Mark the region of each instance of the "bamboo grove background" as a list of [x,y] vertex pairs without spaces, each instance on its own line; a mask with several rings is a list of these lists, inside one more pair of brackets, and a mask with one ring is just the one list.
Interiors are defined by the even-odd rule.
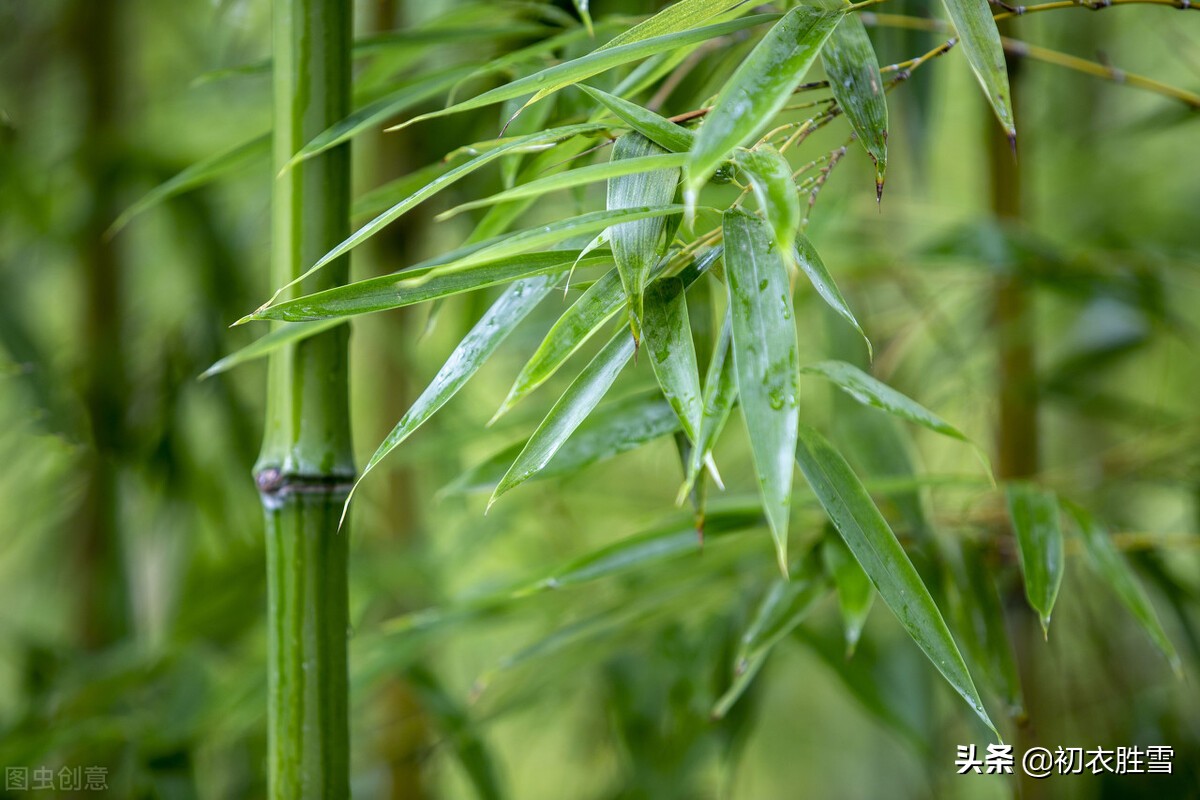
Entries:
[[[717,451],[727,491],[710,490],[714,511],[704,551],[697,554],[690,512],[673,508],[681,474],[673,437],[507,494],[484,515],[499,453],[529,435],[577,370],[566,370],[491,427],[485,425],[566,301],[553,292],[449,404],[373,471],[355,495],[349,550],[351,785],[357,797],[1010,797],[1189,797],[1200,783],[1200,697],[1196,693],[1200,481],[1195,313],[1200,290],[1195,110],[1185,101],[1200,85],[1200,15],[1163,6],[1039,13],[1005,23],[1003,34],[1092,64],[1067,70],[1056,55],[1009,59],[1020,137],[1016,162],[959,49],[925,63],[890,94],[887,187],[877,208],[872,163],[838,119],[804,144],[810,158],[838,152],[806,228],[874,346],[874,357],[806,284],[795,296],[801,364],[833,357],[858,364],[950,421],[989,454],[1000,478],[1030,477],[1104,518],[1179,653],[1179,676],[1072,534],[1048,640],[1025,600],[1003,492],[991,486],[970,448],[859,407],[811,377],[803,378],[805,420],[835,435],[906,546],[926,529],[974,554],[950,572],[943,608],[1006,741],[1083,746],[1165,744],[1176,748],[1174,776],[1096,776],[1042,786],[953,776],[954,745],[992,740],[879,602],[849,658],[836,600],[823,598],[720,721],[713,721],[737,642],[778,570],[766,530],[721,531],[757,493],[749,448],[734,424]],[[266,571],[259,500],[251,480],[264,413],[262,361],[201,381],[196,376],[261,332],[229,327],[279,288],[268,276],[272,166],[260,136],[271,128],[270,9],[265,1],[0,2],[0,436],[0,766],[106,765],[114,797],[251,797],[266,793]],[[357,61],[358,107],[384,94],[390,78],[475,64],[577,29],[557,57],[578,57],[593,48],[573,4],[374,1],[355,3],[356,37],[378,48]],[[496,297],[494,289],[354,320],[349,417],[360,467]],[[382,133],[382,122],[354,139],[355,228],[369,191],[435,163],[456,147],[493,138],[515,107],[506,104]],[[460,246],[480,216],[434,216],[502,189],[521,164],[478,170],[354,251],[353,279],[388,273]],[[987,642],[974,649],[952,587],[978,584],[992,578],[1019,674],[1020,711],[1007,676],[991,676]],[[925,54],[948,37],[925,22],[888,26],[885,14],[938,19],[934,4],[894,0],[863,16],[883,65]],[[564,579],[558,591],[520,591],[548,575],[578,576],[592,554],[638,533],[678,531],[676,559],[637,556],[594,579]],[[109,227],[133,203],[186,168],[247,141],[234,170],[139,215],[114,236]],[[708,96],[758,37],[733,35],[675,90],[682,96]],[[531,208],[520,227],[603,206],[601,183]],[[596,38],[610,36],[658,8],[650,2],[593,3]],[[821,541],[825,518],[797,480],[793,543]],[[609,395],[633,398],[657,385],[646,353]],[[1142,91],[1127,75],[1154,76],[1178,91]],[[721,319],[693,318],[699,341],[715,338]],[[542,123],[530,110],[507,133],[530,134]],[[513,79],[549,62],[538,56],[510,68]],[[401,115],[442,106],[442,91]],[[570,89],[556,103],[586,102]]]

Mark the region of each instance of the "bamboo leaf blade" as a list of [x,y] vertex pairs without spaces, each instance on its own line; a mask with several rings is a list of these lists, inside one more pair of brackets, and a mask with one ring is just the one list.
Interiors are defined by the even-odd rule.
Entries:
[[686,170],[688,190],[693,196],[734,149],[762,131],[783,107],[814,61],[843,13],[817,10],[807,6],[797,6],[776,23],[737,69],[722,89],[698,134]]
[[581,83],[577,87],[606,108],[632,129],[672,153],[688,153],[694,143],[695,135],[692,131],[641,106],[617,96]]
[[839,608],[843,622],[847,658],[853,656],[874,601],[875,591],[870,579],[855,559],[845,543],[835,532],[823,539],[821,549],[822,559],[826,572],[832,580],[836,589]]
[[688,313],[684,285],[678,277],[656,280],[647,291],[643,329],[644,340],[653,370],[664,395],[680,420],[682,429],[689,441],[695,442],[698,436],[703,406],[698,366]]
[[601,400],[633,354],[634,346],[633,340],[619,331],[580,374],[547,415],[499,483],[489,501],[489,508],[503,494],[524,482],[544,468]]
[[799,390],[798,345],[787,270],[765,222],[740,210],[728,210],[723,217],[724,255],[732,322],[732,351],[738,390],[764,508],[772,531],[781,570],[786,574],[789,512],[797,432]]
[[832,310],[845,320],[859,333],[866,345],[869,357],[873,357],[873,347],[865,332],[859,323],[812,243],[801,233],[797,233],[795,244],[796,249],[793,255],[801,271],[805,273],[817,293]]
[[246,346],[220,359],[198,376],[202,380],[229,370],[241,364],[266,357],[283,346],[301,341],[345,322],[340,319],[330,319],[313,322],[300,322],[283,324]]
[[993,689],[1007,703],[1010,716],[1019,718],[1025,713],[1023,695],[1015,656],[1006,625],[1003,602],[991,568],[980,545],[964,540],[961,549],[962,572],[956,576],[960,622],[959,629],[976,663],[984,667],[984,674]]
[[1029,604],[1037,613],[1046,637],[1051,615],[1060,587],[1065,566],[1064,542],[1060,524],[1058,502],[1054,493],[1023,482],[1008,484],[1006,495],[1009,514],[1018,546],[1019,560]]
[[920,648],[956,691],[992,731],[996,730],[980,698],[961,655],[939,610],[910,560],[864,487],[839,452],[819,432],[801,424],[796,459],[811,488],[837,530],[876,588],[880,596]]
[[790,165],[778,150],[766,145],[748,151],[739,151],[735,157],[735,161],[748,178],[754,195],[763,214],[771,225],[776,245],[781,253],[791,254],[801,223],[801,210],[800,201]]
[[744,3],[744,0],[680,0],[670,4],[658,13],[617,35],[598,50],[605,50],[669,34],[682,32],[693,28],[728,10]]
[[876,165],[876,183],[877,199],[881,197],[886,174],[887,159],[888,115],[885,91],[876,53],[861,18],[855,14],[846,14],[834,30],[822,51],[822,60],[833,96],[849,121],[858,139]]
[[732,317],[727,313],[716,343],[713,355],[709,362],[703,392],[703,406],[699,436],[696,445],[692,448],[691,457],[685,481],[680,493],[680,499],[690,493],[704,464],[710,460],[713,449],[728,420],[737,399],[737,379],[732,355],[730,351],[732,339]]
[[944,0],[944,4],[962,44],[966,57],[1001,125],[1010,139],[1015,141],[1016,131],[1011,95],[1003,46],[988,0]]

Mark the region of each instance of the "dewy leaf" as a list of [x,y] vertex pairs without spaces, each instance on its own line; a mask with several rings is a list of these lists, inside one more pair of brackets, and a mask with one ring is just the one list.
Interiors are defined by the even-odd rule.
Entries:
[[737,398],[737,382],[731,350],[732,332],[732,319],[727,313],[707,369],[703,394],[703,406],[699,438],[692,449],[686,478],[681,493],[681,498],[690,492],[705,462],[710,460],[712,451],[729,417]]
[[796,6],[775,24],[738,68],[722,89],[699,132],[686,169],[688,189],[693,196],[733,149],[762,131],[783,107],[818,55],[823,44],[841,17],[843,12],[821,11],[808,6]]
[[[634,339],[640,338],[643,310],[643,295],[650,273],[669,243],[663,240],[668,223],[663,216],[613,225],[610,231],[610,243],[628,303]],[[636,207],[667,207],[674,198],[680,171],[676,168],[618,176],[609,180],[607,190],[607,209],[611,212]],[[612,162],[663,154],[662,148],[636,132],[630,132],[620,137],[614,146],[611,158]]]
[[571,435],[587,417],[603,397],[634,353],[634,341],[620,330],[580,374],[549,412],[495,489],[489,502],[489,508],[503,494],[521,484],[546,466]]
[[813,245],[801,232],[796,235],[796,248],[794,256],[800,268],[807,276],[820,297],[840,316],[852,325],[861,336],[866,344],[869,356],[873,356],[873,349],[870,341],[861,327]]
[[1065,509],[1078,525],[1090,565],[1097,574],[1104,579],[1166,657],[1177,674],[1181,674],[1182,666],[1177,653],[1161,624],[1153,606],[1129,565],[1114,545],[1109,533],[1094,517],[1081,507],[1068,501],[1063,503]]
[[203,372],[199,377],[205,379],[226,371],[234,367],[266,356],[285,345],[308,338],[345,322],[341,319],[328,319],[316,322],[303,322],[283,324],[246,346],[220,359]]
[[846,14],[831,35],[822,52],[822,62],[834,97],[849,121],[859,140],[876,165],[876,183],[877,199],[881,196],[886,173],[888,126],[888,113],[884,88],[876,54],[863,23],[857,14]]
[[1048,628],[1054,604],[1062,581],[1064,566],[1064,546],[1059,517],[1059,507],[1055,494],[1027,483],[1011,483],[1007,488],[1008,509],[1017,542],[1027,598],[1031,606],[1039,615],[1044,634],[1048,636]]
[[[578,257],[578,251],[563,250],[514,256],[475,266],[471,270],[431,275],[440,265],[414,267],[400,272],[356,282],[280,303],[257,312],[253,318],[286,321],[308,321],[344,317],[393,309],[538,275],[560,273],[570,269]],[[583,259],[579,266],[588,267],[611,263],[611,257],[598,255]]]
[[797,409],[799,393],[798,345],[787,270],[765,222],[739,209],[726,210],[723,218],[724,256],[730,300],[734,365],[740,398],[765,511],[773,534],[781,570],[786,574],[788,525],[798,417]]
[[950,16],[967,58],[982,88],[1000,123],[1011,140],[1015,141],[1016,130],[1003,45],[988,0],[944,0],[944,4]]
[[677,48],[695,44],[742,30],[776,18],[775,14],[762,14],[736,19],[699,28],[659,36],[590,53],[582,57],[558,64],[444,109],[420,115],[394,128],[402,128],[417,122],[482,107],[536,92],[535,98],[539,98],[618,66]]
[[104,235],[110,237],[119,232],[132,218],[170,198],[204,185],[242,168],[251,162],[261,158],[265,160],[270,153],[271,143],[271,134],[267,133],[197,162],[153,189],[120,214]]
[[844,541],[834,533],[825,537],[822,543],[821,552],[826,571],[832,578],[836,587],[839,607],[843,621],[847,658],[854,654],[864,626],[874,601],[875,592],[872,583],[860,565],[854,558]]
[[819,502],[885,602],[912,638],[952,686],[992,731],[998,734],[980,698],[961,655],[939,610],[910,560],[862,484],[841,455],[820,433],[805,425],[800,425],[796,459]]
[[687,153],[694,143],[695,135],[692,131],[637,104],[595,88],[580,83],[577,87],[602,105],[635,131],[672,153]]
[[589,165],[517,185],[489,197],[462,204],[437,216],[438,221],[450,218],[464,211],[515,200],[538,197],[551,192],[572,188],[617,177],[665,169],[679,169],[687,156],[680,153],[666,153]]
[[691,330],[684,286],[678,277],[656,280],[646,292],[643,330],[644,340],[653,370],[664,395],[679,418],[684,432],[691,442],[696,442],[701,423],[702,399],[697,360]]
[[739,151],[735,157],[735,161],[748,178],[759,207],[771,226],[779,252],[791,254],[801,221],[800,201],[790,165],[778,151],[768,144],[749,151]]
[[605,50],[655,37],[687,30],[703,23],[721,13],[745,2],[745,0],[680,0],[670,4],[655,15],[617,35],[598,50]]
[[[513,330],[551,290],[559,279],[559,275],[542,275],[513,282],[489,309],[457,346],[429,385],[379,446],[362,471],[355,484],[355,488],[374,467],[435,413],[459,391]],[[347,496],[346,507],[351,502]]]
[[991,569],[984,559],[984,554],[978,545],[964,540],[961,547],[962,569],[955,582],[959,597],[959,630],[975,662],[984,668],[985,675],[995,691],[1007,703],[1010,716],[1018,717],[1025,712],[1017,664],[1007,630],[1002,600]]
[[624,301],[619,275],[615,267],[590,286],[577,301],[568,308],[552,326],[540,345],[521,370],[507,396],[489,423],[490,425],[543,383],[609,319],[620,309]]

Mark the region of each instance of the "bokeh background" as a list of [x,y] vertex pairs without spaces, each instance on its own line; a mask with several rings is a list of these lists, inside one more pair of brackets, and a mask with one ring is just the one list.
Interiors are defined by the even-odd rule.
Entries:
[[[836,402],[825,386],[805,380],[804,414],[835,433],[866,479],[894,479],[878,496],[902,540],[924,527],[943,540],[982,543],[1001,594],[1023,681],[1027,720],[1017,724],[994,693],[986,697],[1009,742],[1086,747],[1167,744],[1175,749],[1173,776],[1083,776],[1035,784],[954,773],[955,745],[990,741],[880,603],[853,658],[844,655],[836,603],[827,598],[775,652],[750,691],[720,723],[708,712],[729,681],[729,650],[776,569],[764,529],[712,539],[702,552],[547,594],[471,607],[469,598],[489,595],[633,534],[689,519],[672,505],[681,473],[670,436],[572,475],[522,487],[483,515],[487,495],[455,490],[470,469],[529,433],[567,383],[564,375],[491,428],[484,426],[562,303],[552,297],[455,400],[364,483],[354,507],[351,552],[354,787],[358,797],[672,798],[881,797],[1196,797],[1200,791],[1200,562],[1200,379],[1195,312],[1200,301],[1200,116],[1172,99],[1027,59],[1015,64],[1021,154],[1011,159],[960,52],[950,52],[892,93],[889,184],[877,210],[869,161],[853,146],[820,195],[808,230],[876,346],[873,372],[950,420],[996,458],[1001,448],[1039,453],[1036,478],[1108,521],[1182,657],[1180,677],[1070,541],[1068,572],[1047,642],[1024,601],[1001,501],[969,449]],[[202,370],[261,332],[227,326],[267,298],[269,169],[264,150],[224,177],[145,212],[113,238],[104,233],[125,207],[187,166],[269,129],[270,80],[255,64],[270,53],[267,0],[0,0],[0,611],[0,767],[103,765],[113,797],[216,798],[261,796],[265,789],[265,577],[259,505],[250,476],[262,421],[263,362],[200,382]],[[352,421],[361,464],[489,303],[487,292],[353,322]],[[1200,15],[1143,6],[1034,15],[1009,28],[1012,36],[1200,90]],[[462,43],[442,35],[359,62],[384,80],[419,68],[482,61],[569,23],[539,3],[359,0],[356,23],[363,37],[400,28],[509,26],[509,33]],[[357,195],[437,160],[456,146],[496,136],[503,112],[496,107],[354,142]],[[501,188],[501,172],[486,169],[425,204],[354,256],[357,278],[394,270],[458,244],[471,233],[471,215],[435,222],[438,211]],[[1037,437],[998,443],[997,285],[1018,283],[1030,304],[1014,323],[1033,342],[1026,380],[1037,400]],[[797,299],[803,359],[839,356],[865,365],[865,352],[805,286]],[[730,503],[755,497],[740,426],[732,425],[718,451]],[[912,58],[939,43],[938,34],[872,27],[881,64]],[[603,203],[603,186],[535,204],[528,222]],[[801,544],[824,535],[821,512],[803,499],[792,535]],[[648,14],[657,3],[598,0],[594,16]],[[846,142],[844,121],[804,145],[813,158]],[[654,385],[644,359],[612,391],[623,396]],[[895,0],[880,10],[929,17],[940,10],[922,0]],[[665,107],[704,93],[702,69]],[[1019,209],[996,186],[1019,176]],[[712,55],[714,62],[746,52],[736,40]]]

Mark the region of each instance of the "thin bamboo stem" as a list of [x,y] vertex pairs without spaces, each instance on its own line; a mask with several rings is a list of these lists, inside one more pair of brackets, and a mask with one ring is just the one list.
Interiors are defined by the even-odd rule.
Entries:
[[[349,796],[349,734],[347,692],[347,530],[337,530],[341,509],[354,475],[347,390],[347,328],[342,326],[273,354],[269,366],[266,430],[255,476],[265,512],[269,602],[269,793],[272,798],[344,798]],[[272,196],[272,285],[287,284],[349,234],[349,150],[343,145],[290,169],[283,168],[299,147],[350,112],[351,5],[340,0],[273,0],[274,163],[277,171]],[[349,262],[344,259],[305,281],[293,291],[311,293],[345,282]]]

